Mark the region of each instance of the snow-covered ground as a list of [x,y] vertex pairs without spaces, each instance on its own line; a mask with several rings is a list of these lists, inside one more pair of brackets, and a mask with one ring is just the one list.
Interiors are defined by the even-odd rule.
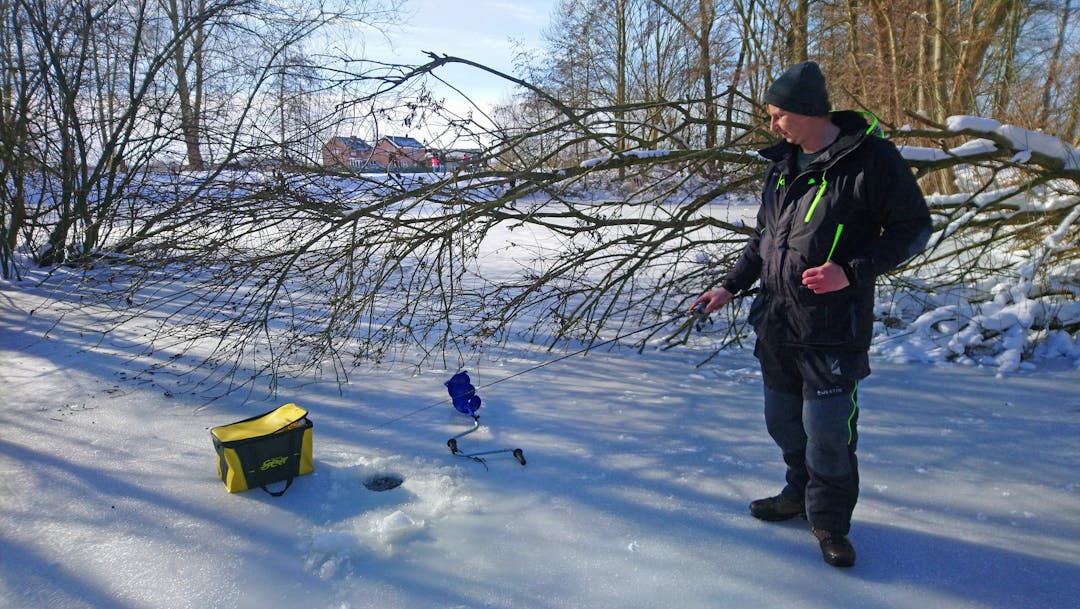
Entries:
[[[698,336],[688,347],[668,350],[599,349],[498,382],[561,355],[515,344],[469,368],[483,401],[480,432],[461,438],[463,450],[522,447],[527,467],[500,453],[483,465],[450,455],[445,440],[469,428],[470,419],[451,408],[443,383],[455,370],[391,368],[357,372],[343,388],[297,380],[274,396],[234,394],[207,403],[195,377],[175,375],[168,350],[138,355],[136,323],[102,337],[90,309],[60,309],[27,283],[0,287],[0,607],[7,609],[266,608],[733,608],[776,607],[1077,609],[1080,605],[1080,384],[1073,358],[1049,359],[1005,375],[994,365],[901,362],[903,358],[876,356],[874,374],[861,387],[860,447],[863,487],[852,533],[859,560],[852,570],[826,566],[804,520],[770,525],[749,517],[747,502],[780,489],[783,465],[763,426],[757,365],[747,350],[726,352],[699,368],[717,336]],[[314,421],[316,469],[278,499],[257,490],[229,495],[217,477],[209,429],[286,403],[300,403]],[[401,477],[402,486],[382,493],[366,489],[363,482],[383,474]]]

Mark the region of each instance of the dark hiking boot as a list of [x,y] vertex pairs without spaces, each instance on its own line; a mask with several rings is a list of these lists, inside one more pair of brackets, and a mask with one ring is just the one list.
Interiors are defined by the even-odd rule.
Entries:
[[799,516],[805,516],[805,507],[803,502],[796,502],[779,495],[774,497],[755,500],[751,502],[749,507],[751,515],[761,520],[774,522],[787,520]]
[[855,550],[845,534],[817,529],[813,529],[813,534],[818,540],[825,562],[836,567],[852,567],[855,561]]

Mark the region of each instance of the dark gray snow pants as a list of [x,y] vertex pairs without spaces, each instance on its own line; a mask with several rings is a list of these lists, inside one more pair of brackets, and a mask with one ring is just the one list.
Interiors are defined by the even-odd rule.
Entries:
[[759,341],[754,351],[761,364],[764,387],[764,411],[767,429],[781,450],[787,469],[783,495],[792,500],[805,502],[808,519],[812,527],[846,534],[850,531],[851,517],[859,492],[859,478],[856,454],[858,409],[857,392],[858,381],[869,374],[868,355],[862,351],[831,352],[824,350],[768,346]]

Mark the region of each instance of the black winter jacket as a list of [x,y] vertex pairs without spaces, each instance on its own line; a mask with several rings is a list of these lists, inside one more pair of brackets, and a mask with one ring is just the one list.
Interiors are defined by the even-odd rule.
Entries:
[[[841,130],[837,139],[813,162],[798,174],[793,173],[797,147],[784,141],[758,153],[769,160],[754,237],[749,240],[736,264],[724,279],[723,286],[734,294],[760,280],[760,292],[751,307],[750,318],[759,340],[778,345],[806,346],[833,349],[868,350],[873,333],[874,279],[921,251],[928,242],[932,225],[926,203],[910,169],[892,143],[869,133],[867,123],[857,112],[832,112],[831,119]],[[851,284],[840,291],[817,295],[802,285],[802,272],[830,260],[842,266]]]

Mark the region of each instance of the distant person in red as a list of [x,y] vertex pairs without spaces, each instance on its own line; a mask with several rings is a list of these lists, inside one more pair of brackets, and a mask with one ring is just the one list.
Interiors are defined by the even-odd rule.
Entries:
[[439,173],[441,168],[440,163],[437,157],[432,157],[431,160],[432,168],[432,172]]

